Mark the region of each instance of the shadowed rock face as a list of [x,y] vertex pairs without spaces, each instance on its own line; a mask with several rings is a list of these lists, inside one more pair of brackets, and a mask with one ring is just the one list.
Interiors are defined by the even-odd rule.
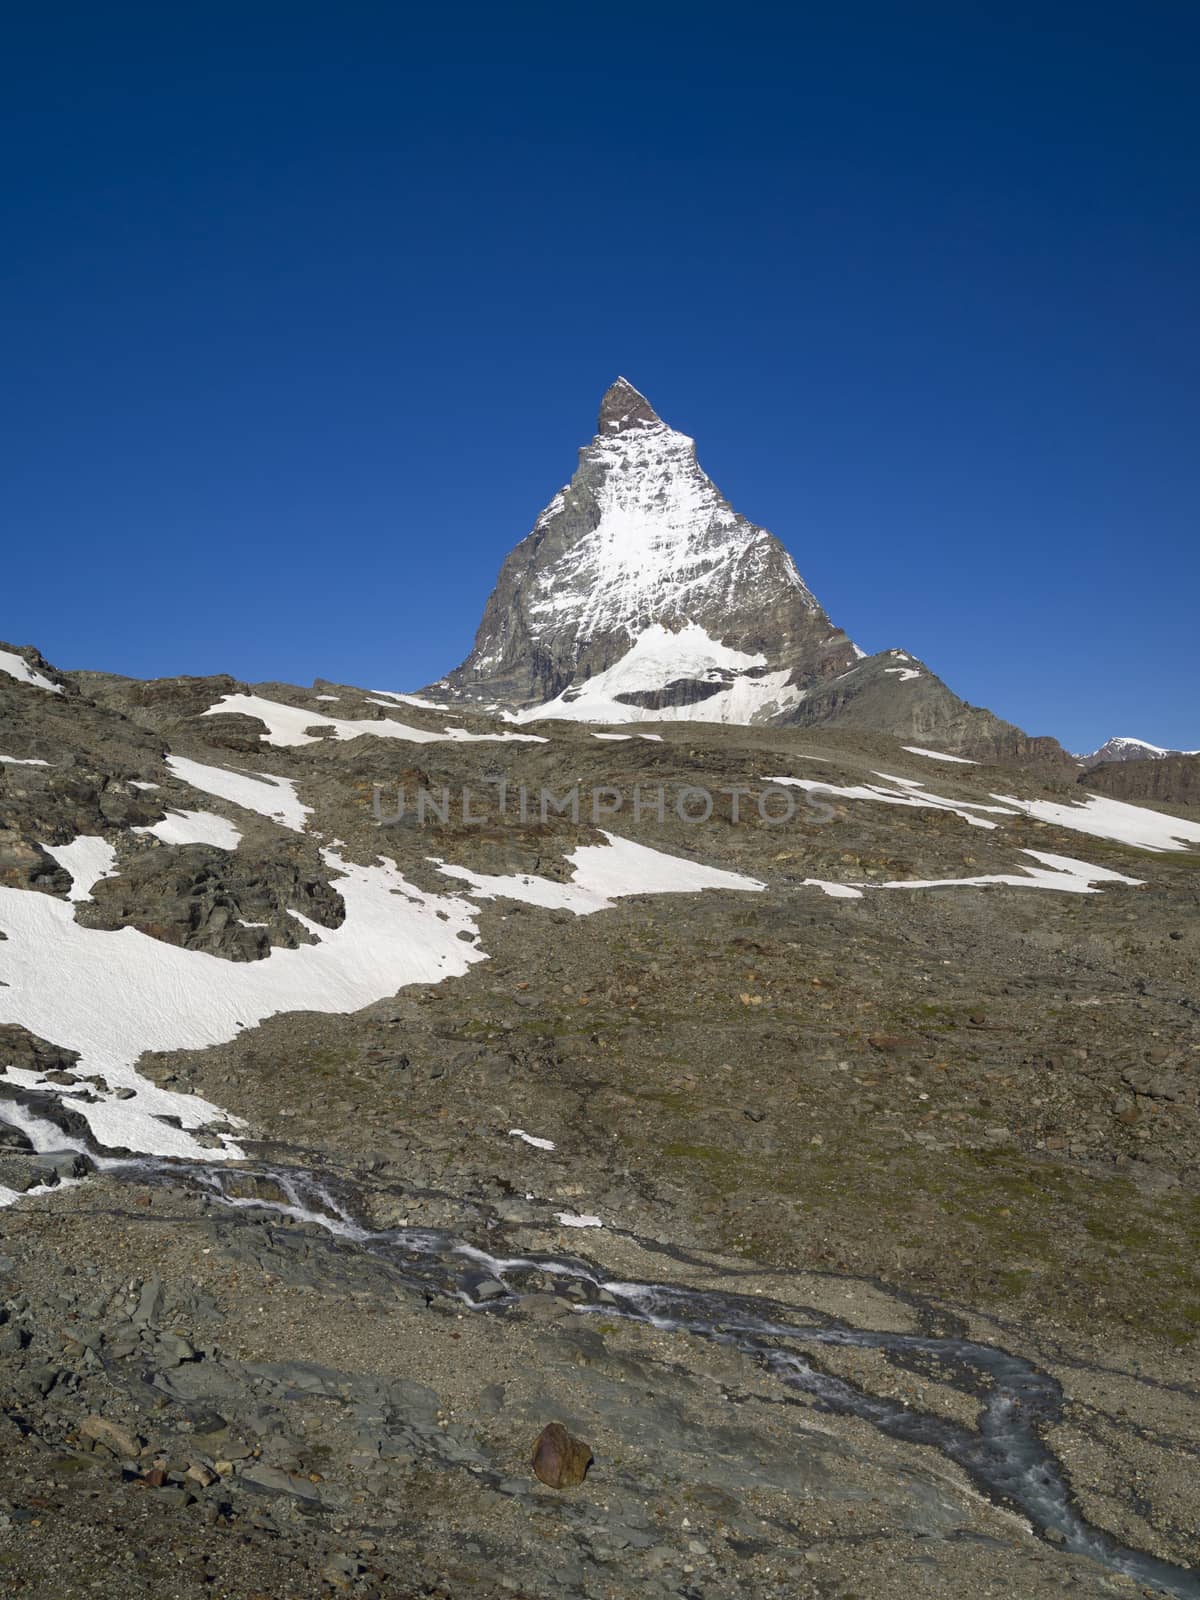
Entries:
[[1081,774],[1078,781],[1089,790],[1137,803],[1149,801],[1176,806],[1200,804],[1200,754],[1173,754],[1162,758],[1140,760],[1128,759],[1096,767]]
[[621,377],[609,388],[602,400],[598,421],[597,434],[602,437],[639,428],[661,425],[660,420],[650,404],[627,380]]
[[1017,726],[961,699],[923,662],[905,652],[886,651],[863,660],[843,674],[811,691],[800,705],[779,720],[800,728],[833,727],[888,733],[894,737],[983,761],[1045,765],[1074,770],[1075,762],[1054,738],[1028,735]]
[[[855,648],[822,610],[779,540],[735,511],[699,466],[693,441],[665,424],[638,390],[621,378],[603,396],[596,438],[581,451],[575,475],[542,512],[531,533],[506,558],[470,655],[445,686],[515,707],[537,705],[615,665],[644,631],[656,623],[673,632],[696,623],[716,642],[756,658],[754,671],[786,672],[794,685],[815,682],[853,664]],[[687,690],[682,688],[657,703],[687,704]]]

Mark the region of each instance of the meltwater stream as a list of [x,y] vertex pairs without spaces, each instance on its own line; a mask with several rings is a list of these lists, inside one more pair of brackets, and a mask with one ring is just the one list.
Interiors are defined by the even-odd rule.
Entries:
[[[1082,1555],[1178,1600],[1200,1600],[1200,1575],[1127,1546],[1085,1520],[1073,1502],[1062,1468],[1039,1432],[1062,1416],[1063,1395],[1056,1380],[1022,1357],[962,1337],[882,1332],[848,1327],[809,1307],[799,1311],[770,1298],[676,1284],[612,1280],[597,1263],[580,1254],[531,1253],[508,1257],[489,1253],[449,1231],[426,1228],[368,1229],[318,1176],[298,1166],[187,1162],[164,1158],[98,1156],[93,1148],[90,1158],[112,1175],[192,1187],[224,1207],[265,1211],[285,1221],[320,1225],[332,1250],[346,1244],[379,1258],[400,1281],[430,1296],[449,1296],[479,1314],[505,1314],[550,1276],[575,1284],[580,1315],[597,1312],[720,1343],[744,1353],[791,1390],[800,1391],[831,1412],[857,1417],[893,1439],[934,1448],[959,1466],[991,1501],[1024,1514],[1037,1533],[1054,1535],[1059,1548]],[[899,1364],[937,1360],[940,1379],[980,1399],[977,1429],[862,1390],[813,1366],[803,1350],[824,1345],[870,1349],[894,1357]],[[63,1149],[62,1130],[4,1103],[0,1117],[20,1124],[44,1150],[53,1135]]]

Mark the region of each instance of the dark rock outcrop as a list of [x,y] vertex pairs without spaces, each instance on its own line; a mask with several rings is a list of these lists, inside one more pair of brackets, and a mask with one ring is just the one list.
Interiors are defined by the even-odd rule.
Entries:
[[1200,755],[1179,754],[1156,760],[1132,760],[1104,765],[1080,774],[1078,781],[1089,790],[1135,803],[1155,802],[1175,806],[1200,806]]
[[78,904],[77,920],[89,927],[111,930],[128,925],[165,942],[238,961],[267,957],[273,945],[292,949],[315,938],[291,913],[295,911],[327,928],[337,928],[344,921],[345,909],[340,893],[327,882],[314,849],[289,842],[269,849],[224,851],[210,846],[149,847],[123,860],[119,874],[94,885],[92,901]]

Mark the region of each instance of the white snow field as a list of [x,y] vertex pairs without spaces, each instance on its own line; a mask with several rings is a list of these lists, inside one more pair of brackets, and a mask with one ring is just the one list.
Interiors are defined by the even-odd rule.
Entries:
[[48,766],[51,764],[44,760],[36,758],[23,759],[5,755],[0,755],[0,763],[12,765],[33,766]]
[[206,765],[183,757],[168,755],[165,762],[176,777],[199,791],[228,800],[241,807],[267,817],[292,831],[303,832],[312,809],[299,801],[293,780],[264,773],[254,774]]
[[[138,1075],[134,1065],[142,1051],[196,1048],[229,1040],[241,1029],[282,1011],[351,1012],[406,986],[460,975],[485,954],[457,934],[473,931],[478,908],[456,895],[427,894],[411,886],[387,858],[371,868],[350,864],[323,851],[347,907],[343,926],[331,931],[295,914],[320,942],[290,950],[276,948],[260,961],[236,963],[159,941],[128,927],[110,932],[77,925],[72,904],[42,893],[0,887],[0,1018],[79,1054],[78,1074],[102,1074],[111,1090],[124,1085],[136,1090],[134,1098],[75,1102],[101,1144],[149,1153],[210,1158],[221,1153],[203,1149],[187,1131],[224,1115],[219,1108],[193,1095],[169,1093]],[[9,1080],[36,1087],[40,1074],[10,1067]],[[159,1120],[155,1114],[178,1116],[182,1130]],[[226,1143],[225,1154],[238,1156],[237,1145]]]
[[884,889],[929,889],[945,887],[1004,885],[1022,888],[1039,888],[1071,893],[1089,894],[1099,892],[1094,885],[1106,883],[1118,883],[1139,888],[1144,880],[1129,877],[1115,871],[1067,857],[1034,850],[1021,850],[1021,854],[1028,856],[1042,864],[1038,867],[1028,868],[1021,873],[984,875],[975,877],[934,880],[900,880],[869,886]]
[[115,875],[115,848],[101,837],[80,835],[64,846],[46,845],[42,847],[72,876],[72,885],[67,898],[73,902],[90,900],[92,887],[102,879]]
[[549,909],[563,909],[581,916],[612,908],[616,899],[634,894],[691,893],[711,888],[756,892],[766,889],[764,882],[663,853],[600,829],[608,844],[579,847],[567,857],[575,869],[567,884],[534,875],[488,875],[437,860],[440,872],[470,884],[470,894],[479,899],[508,898]]
[[[1074,831],[1159,852],[1187,850],[1200,844],[1200,823],[1093,794],[1078,802],[1029,801],[995,793],[989,798],[1003,804],[991,805],[931,794],[921,781],[879,773],[895,789],[872,785],[840,785],[782,775],[765,779],[769,783],[800,788],[815,795],[876,801],[885,804],[948,810],[976,827],[994,829],[999,825],[989,819],[991,815],[1014,816],[1023,814]],[[1102,869],[1091,868],[1094,881],[1101,881]],[[1046,860],[1067,861],[1065,856]],[[1023,853],[1040,856],[1039,852],[1027,851]],[[986,811],[988,817],[975,814]]]
[[920,781],[876,773],[895,788],[873,785],[855,785],[841,786],[818,780],[797,778],[785,775],[768,777],[765,782],[798,788],[818,796],[829,795],[841,798],[858,799],[911,808],[931,808],[949,811],[976,827],[993,830],[997,825],[986,817],[975,814],[981,812],[998,815],[1015,815],[1011,807],[951,799],[928,792]]
[[1077,804],[1041,800],[1025,801],[1001,795],[991,797],[1034,818],[1075,831],[1159,852],[1188,850],[1200,844],[1200,824],[1100,795],[1092,794]]
[[226,819],[213,813],[190,810],[169,811],[165,818],[151,825],[132,829],[135,834],[150,834],[167,844],[176,846],[195,844],[209,845],[228,850],[235,849],[242,836],[241,832]]
[[58,694],[64,693],[62,686],[56,684],[29,666],[23,657],[15,652],[0,650],[0,672],[27,684]]
[[756,717],[800,703],[805,692],[788,685],[787,670],[756,677],[733,676],[732,682],[710,697],[692,704],[653,708],[627,704],[617,699],[617,695],[660,689],[681,678],[724,684],[730,676],[766,665],[766,657],[732,649],[711,638],[701,625],[691,622],[675,632],[656,622],[639,633],[628,652],[612,666],[577,685],[570,686],[553,700],[508,715],[509,720],[524,723],[544,719],[617,724],[636,722],[700,721],[722,723],[749,723]]
[[453,742],[547,742],[541,736],[508,732],[481,735],[453,726],[438,732],[420,729],[389,719],[368,719],[348,720],[246,694],[227,694],[207,710],[204,715],[236,713],[254,718],[267,725],[261,742],[281,747],[298,746],[319,742],[321,735],[307,732],[311,727],[326,730],[336,739],[342,741],[364,736],[402,739],[414,743]]

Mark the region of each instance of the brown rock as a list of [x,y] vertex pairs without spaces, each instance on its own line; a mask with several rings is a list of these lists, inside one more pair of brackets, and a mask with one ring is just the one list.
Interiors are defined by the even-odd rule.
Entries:
[[532,1454],[532,1467],[535,1476],[550,1487],[558,1489],[574,1487],[582,1483],[593,1458],[592,1449],[586,1442],[571,1435],[561,1422],[553,1422],[545,1427],[535,1442]]
[[93,1414],[85,1418],[80,1425],[79,1432],[82,1438],[90,1440],[95,1444],[102,1446],[121,1458],[134,1459],[139,1453],[141,1442],[136,1435],[127,1429],[99,1415]]

